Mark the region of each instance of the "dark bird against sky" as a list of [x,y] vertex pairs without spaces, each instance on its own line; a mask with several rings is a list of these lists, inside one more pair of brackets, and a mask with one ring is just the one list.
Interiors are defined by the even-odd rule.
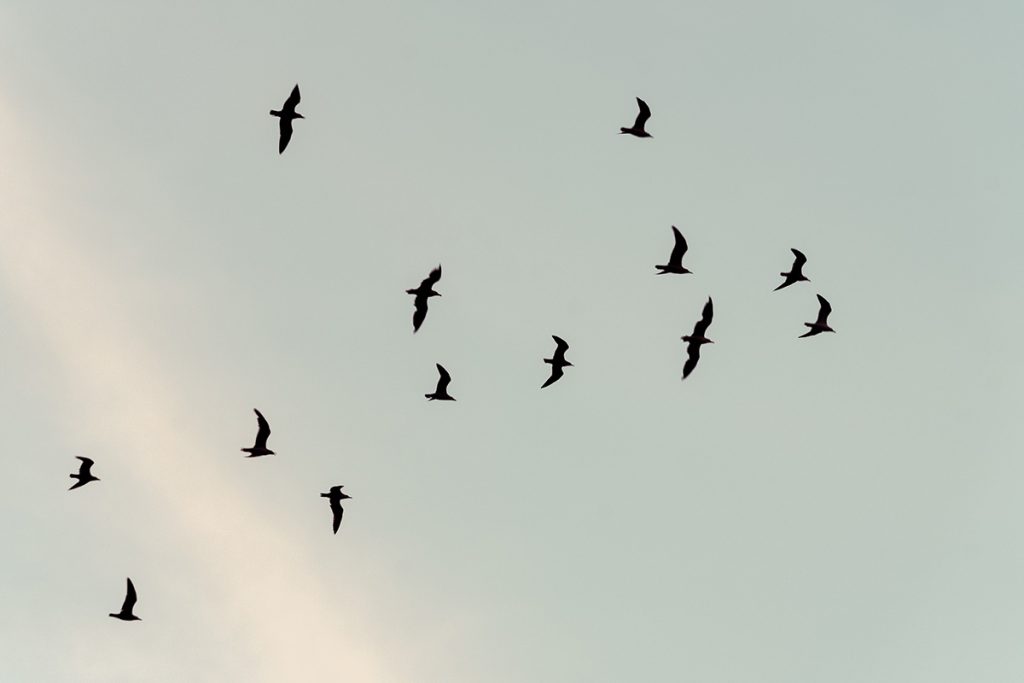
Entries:
[[688,248],[687,243],[684,237],[675,226],[672,226],[675,242],[667,264],[663,265],[656,265],[655,268],[659,270],[659,274],[673,273],[676,274],[687,274],[693,272],[682,266],[682,259]]
[[242,452],[248,453],[247,457],[256,457],[275,454],[274,451],[267,449],[267,440],[271,433],[270,425],[258,409],[254,409],[258,423],[258,432],[256,436],[254,446],[250,448],[241,448]]
[[339,485],[331,487],[327,493],[321,493],[320,496],[329,499],[329,503],[333,514],[333,531],[336,535],[340,527],[344,511],[341,504],[341,500],[352,498],[340,490],[344,487]]
[[454,401],[456,399],[448,394],[447,388],[451,381],[451,377],[447,370],[439,364],[435,364],[439,374],[439,377],[435,392],[424,395],[429,400],[447,400]]
[[428,308],[428,298],[435,296],[441,296],[441,294],[433,290],[433,286],[441,279],[441,265],[439,264],[436,268],[432,270],[427,278],[423,280],[417,288],[405,290],[407,294],[414,295],[414,304],[415,308],[413,316],[414,333],[419,329],[425,319]]
[[637,137],[646,138],[654,137],[645,131],[645,125],[647,121],[651,116],[651,112],[647,104],[637,96],[636,100],[639,108],[639,112],[632,127],[620,127],[620,134],[629,134]]
[[682,378],[684,379],[695,369],[700,357],[700,349],[702,344],[715,343],[706,337],[707,330],[712,321],[713,313],[712,299],[710,297],[704,307],[701,318],[695,325],[692,334],[681,337],[682,340],[687,342],[687,359],[684,365]]
[[784,282],[777,287],[772,291],[777,291],[783,288],[787,287],[800,281],[809,281],[809,279],[803,275],[802,269],[807,260],[804,254],[795,248],[791,249],[795,257],[794,263],[789,272],[783,272],[779,274],[785,278]]
[[78,480],[69,490],[73,490],[82,486],[92,481],[97,481],[100,479],[92,475],[91,468],[94,463],[92,459],[81,456],[76,456],[81,462],[78,474],[69,474],[70,478]]
[[819,308],[817,319],[814,323],[803,323],[806,327],[810,328],[806,333],[800,336],[800,338],[813,336],[825,332],[836,332],[828,324],[828,318],[832,310],[831,306],[825,298],[818,294]]
[[126,595],[123,604],[119,613],[110,613],[109,616],[123,621],[133,621],[141,619],[133,614],[133,608],[137,601],[137,596],[136,591],[131,579],[128,577]]
[[564,368],[573,365],[565,359],[565,354],[569,346],[564,340],[557,336],[551,335],[556,344],[556,348],[552,358],[548,359],[544,359],[544,363],[548,363],[552,366],[550,376],[544,383],[541,388],[544,388],[552,384],[562,377],[564,373]]
[[271,110],[269,114],[279,118],[279,126],[280,130],[279,143],[279,154],[283,152],[288,145],[293,133],[293,127],[292,123],[294,119],[301,119],[305,117],[301,114],[298,114],[295,110],[300,101],[300,95],[299,86],[296,84],[281,110]]

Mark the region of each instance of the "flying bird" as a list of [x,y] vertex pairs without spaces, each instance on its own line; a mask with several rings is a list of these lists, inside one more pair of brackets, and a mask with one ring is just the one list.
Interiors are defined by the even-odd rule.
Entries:
[[682,266],[682,259],[688,248],[686,240],[676,227],[672,225],[672,229],[675,239],[674,246],[669,258],[668,263],[664,265],[656,265],[655,268],[660,271],[658,274],[672,273],[677,274],[687,274],[693,272]]
[[783,288],[787,287],[800,281],[809,281],[809,279],[803,275],[802,269],[807,260],[805,255],[797,249],[793,248],[791,250],[795,257],[794,263],[789,272],[783,272],[779,274],[786,280],[772,291],[777,291]]
[[92,481],[97,481],[100,479],[92,475],[91,468],[94,463],[92,459],[81,456],[76,456],[81,462],[78,474],[69,474],[70,478],[78,480],[69,490],[73,490],[82,486]]
[[806,327],[810,328],[806,333],[800,336],[800,338],[814,336],[823,332],[836,332],[828,324],[828,318],[832,310],[831,306],[825,298],[818,294],[817,297],[820,306],[817,319],[814,323],[803,323]]
[[707,330],[712,321],[713,313],[712,299],[710,297],[704,307],[701,318],[695,325],[692,334],[681,337],[682,340],[687,342],[687,359],[684,365],[682,378],[684,379],[695,369],[700,357],[700,349],[702,344],[715,343],[706,337]]
[[447,400],[454,401],[456,399],[447,393],[447,388],[451,381],[451,376],[445,368],[439,364],[435,364],[439,374],[439,379],[434,393],[424,395],[429,400]]
[[647,138],[654,137],[645,131],[645,124],[651,115],[650,107],[641,99],[637,96],[636,100],[639,108],[639,112],[633,126],[629,128],[623,127],[620,128],[620,134],[628,134],[642,138]]
[[258,432],[256,436],[254,446],[250,448],[242,448],[241,451],[250,454],[245,457],[256,457],[275,454],[275,452],[266,448],[267,440],[271,433],[270,425],[258,409],[254,409],[258,423]]
[[341,491],[344,486],[332,486],[327,493],[321,493],[320,496],[329,499],[329,503],[333,514],[333,531],[336,535],[340,527],[344,511],[341,505],[341,500],[352,498]]
[[545,363],[551,364],[551,375],[544,383],[541,388],[544,388],[552,384],[562,377],[564,373],[564,368],[574,365],[565,359],[565,353],[570,346],[564,340],[557,336],[551,335],[556,344],[556,348],[552,358],[544,359]]
[[441,279],[441,267],[439,264],[438,267],[432,270],[426,279],[425,278],[417,288],[405,290],[407,294],[414,295],[414,304],[415,308],[413,316],[414,333],[419,329],[425,319],[428,308],[428,298],[435,296],[441,296],[441,294],[433,290],[433,286]]
[[139,617],[133,614],[133,608],[137,601],[137,596],[136,591],[131,579],[128,577],[126,596],[119,613],[110,613],[109,616],[124,621],[130,621],[141,620]]
[[300,101],[300,95],[299,86],[296,84],[281,110],[271,110],[269,114],[279,118],[280,135],[279,140],[279,154],[283,152],[287,146],[292,136],[293,130],[292,120],[297,119],[304,119],[303,115],[296,112],[295,109]]

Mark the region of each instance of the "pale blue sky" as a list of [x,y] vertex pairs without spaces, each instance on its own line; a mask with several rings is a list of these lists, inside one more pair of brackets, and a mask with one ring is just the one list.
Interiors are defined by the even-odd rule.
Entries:
[[[818,2],[273,3],[7,2],[0,6],[0,298],[5,494],[0,500],[0,681],[295,681],[330,676],[350,681],[440,682],[991,683],[1024,679],[1024,485],[1020,300],[1024,169],[1020,3]],[[699,368],[681,384],[682,341],[710,294],[717,312]],[[438,262],[445,272],[422,332],[411,335],[411,288]],[[271,116],[297,81],[304,94],[292,146],[280,157]],[[276,457],[247,462],[238,450],[254,436],[253,406],[268,415]],[[654,276],[671,247],[671,223],[688,237],[690,277]],[[798,341],[820,292],[831,300],[836,334]],[[541,393],[554,333],[571,344],[566,379]],[[807,253],[810,282],[773,293],[793,246]],[[127,574],[136,582],[142,623],[124,624],[104,616],[119,607]],[[336,538],[321,491],[336,483],[353,495]],[[650,141],[615,134],[635,116],[635,95],[651,104]],[[438,361],[452,371],[454,404],[426,403]],[[101,482],[67,493],[77,454],[92,456]]]

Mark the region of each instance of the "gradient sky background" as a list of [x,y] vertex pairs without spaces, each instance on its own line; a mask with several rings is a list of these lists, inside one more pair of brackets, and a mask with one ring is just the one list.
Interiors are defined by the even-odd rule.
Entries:
[[[0,6],[0,333],[4,492],[0,499],[0,681],[244,681],[615,682],[627,681],[951,683],[1024,680],[1024,438],[1020,252],[1024,249],[1024,90],[1021,78],[1024,7],[1018,2],[451,2],[313,3],[7,2]],[[710,294],[717,312],[699,369],[681,384],[682,341]],[[414,338],[407,294],[439,262],[445,271],[425,326]],[[304,95],[293,141],[280,158],[271,116],[297,81]],[[819,291],[833,302],[836,334],[798,341]],[[690,277],[654,276],[671,248],[671,223],[688,237]],[[276,457],[249,461],[239,451],[255,434],[254,406],[268,415]],[[566,379],[541,393],[554,333],[571,343]],[[316,494],[336,483],[352,494],[340,534],[331,536],[328,504]],[[807,253],[809,282],[773,294],[793,246]],[[634,117],[637,94],[652,105],[651,141],[616,135]],[[451,370],[456,404],[426,403],[438,361]],[[139,589],[138,624],[113,621],[128,575]],[[77,454],[94,457],[100,482],[68,494]]]

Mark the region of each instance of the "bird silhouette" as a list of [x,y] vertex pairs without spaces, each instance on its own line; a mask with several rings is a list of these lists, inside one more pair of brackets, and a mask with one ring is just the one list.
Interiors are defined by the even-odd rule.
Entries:
[[551,335],[556,344],[556,348],[552,358],[543,360],[552,366],[550,376],[544,383],[541,388],[544,388],[552,384],[562,377],[564,373],[564,368],[574,365],[565,359],[565,353],[570,346],[564,340],[557,336]]
[[806,327],[810,328],[806,333],[800,336],[800,338],[814,336],[823,332],[836,332],[828,324],[828,318],[832,310],[831,306],[825,298],[818,294],[819,308],[817,319],[814,323],[803,323]]
[[779,274],[786,280],[772,291],[777,291],[783,288],[787,287],[800,281],[809,281],[809,279],[803,275],[802,269],[807,260],[805,255],[797,249],[793,248],[791,250],[795,257],[794,263],[789,272],[783,272]]
[[73,490],[82,486],[92,481],[99,481],[99,478],[92,475],[91,468],[94,463],[92,459],[81,456],[76,456],[81,462],[78,474],[69,474],[70,478],[78,480],[69,490]]
[[245,457],[256,457],[275,454],[275,452],[266,448],[267,440],[271,433],[270,425],[258,409],[254,409],[258,423],[258,432],[255,439],[254,446],[250,448],[242,448],[241,451],[250,454]]
[[672,225],[672,229],[675,239],[674,246],[669,258],[668,263],[664,265],[656,265],[655,267],[659,272],[658,274],[674,273],[675,274],[688,274],[693,272],[682,266],[682,259],[688,248],[686,240],[676,227]]
[[407,289],[405,293],[414,295],[414,304],[415,308],[413,318],[414,333],[418,330],[424,321],[428,310],[428,298],[435,296],[441,296],[441,294],[433,290],[433,286],[441,279],[441,267],[439,264],[421,283],[416,289]]
[[300,101],[300,95],[299,86],[296,84],[281,110],[271,110],[269,114],[279,118],[280,135],[279,138],[279,154],[283,152],[288,145],[293,133],[293,127],[292,123],[294,119],[304,119],[304,115],[296,113],[295,109]]
[[682,340],[687,342],[687,359],[684,365],[682,379],[687,378],[695,368],[700,358],[700,349],[702,344],[715,343],[706,337],[707,330],[712,321],[713,313],[712,300],[710,296],[703,309],[701,318],[695,325],[692,334],[681,337]]
[[439,364],[435,364],[439,374],[438,382],[434,392],[424,396],[429,400],[447,400],[454,401],[456,399],[447,393],[447,388],[451,381],[451,376],[445,368]]
[[637,96],[636,100],[639,108],[639,112],[632,127],[620,127],[620,134],[628,134],[642,138],[647,138],[654,137],[645,131],[645,124],[651,115],[650,107],[641,99]]
[[139,617],[133,614],[133,608],[137,601],[137,596],[136,591],[131,579],[128,577],[126,595],[123,604],[119,613],[110,613],[109,616],[124,621],[130,621],[141,620]]
[[329,503],[333,514],[333,531],[336,535],[340,527],[344,511],[341,505],[341,500],[352,498],[340,490],[344,487],[343,486],[332,486],[327,493],[321,493],[320,496],[329,499]]

